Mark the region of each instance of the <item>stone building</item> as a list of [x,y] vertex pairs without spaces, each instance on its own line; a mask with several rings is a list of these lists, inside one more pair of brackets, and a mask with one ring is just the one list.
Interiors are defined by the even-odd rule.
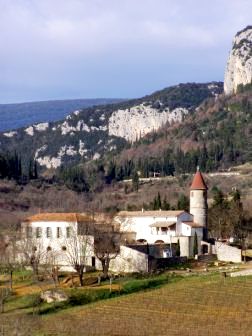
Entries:
[[[135,243],[150,244],[167,244],[171,246],[167,248],[168,255],[171,255],[172,251],[172,244],[180,243],[181,256],[189,257],[193,256],[193,249],[195,237],[195,233],[197,235],[198,247],[198,253],[207,252],[206,248],[208,245],[204,241],[207,237],[207,186],[201,173],[198,169],[194,177],[190,189],[190,213],[183,211],[164,211],[160,210],[156,211],[122,211],[118,213],[115,219],[120,225],[121,230],[131,234],[131,238]],[[201,246],[205,246],[204,250]]]
[[[194,257],[195,236],[197,236],[198,248],[198,254],[205,252],[201,247],[205,245],[204,240],[207,230],[207,187],[201,174],[198,170],[193,179],[190,191],[190,213],[182,210],[176,211],[122,211],[117,214],[112,223],[106,223],[86,214],[70,213],[41,213],[27,218],[21,225],[24,248],[24,252],[41,253],[41,262],[48,262],[47,257],[52,255],[55,263],[65,270],[71,269],[70,257],[73,250],[79,251],[81,249],[84,253],[78,253],[80,258],[85,258],[85,266],[101,269],[101,265],[95,253],[97,233],[106,235],[109,231],[117,229],[115,237],[120,248],[116,258],[111,261],[110,269],[117,272],[145,272],[149,270],[149,256],[161,258],[166,258],[174,256],[174,247],[179,243],[181,257]],[[152,246],[150,249],[142,250],[135,247],[143,245]],[[157,255],[155,250],[162,250],[162,255]]]

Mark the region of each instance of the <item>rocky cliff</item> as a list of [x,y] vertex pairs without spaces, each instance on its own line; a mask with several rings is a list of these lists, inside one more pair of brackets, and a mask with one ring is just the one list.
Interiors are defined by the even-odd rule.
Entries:
[[248,26],[243,30],[237,33],[233,41],[233,46],[228,59],[225,75],[224,86],[224,93],[228,94],[236,93],[238,85],[242,84],[244,85],[252,83],[252,26]]
[[66,163],[75,163],[92,160],[97,160],[106,154],[111,156],[120,151],[130,142],[131,143],[154,131],[157,131],[165,125],[182,124],[187,117],[195,112],[200,104],[207,98],[216,98],[223,90],[223,83],[213,82],[201,84],[191,83],[181,84],[164,89],[142,98],[114,104],[98,106],[76,111],[69,115],[63,120],[56,122],[45,122],[6,132],[0,134],[0,153],[6,151],[19,153],[24,161],[28,163],[30,158],[35,159],[39,165],[48,169],[57,168]]

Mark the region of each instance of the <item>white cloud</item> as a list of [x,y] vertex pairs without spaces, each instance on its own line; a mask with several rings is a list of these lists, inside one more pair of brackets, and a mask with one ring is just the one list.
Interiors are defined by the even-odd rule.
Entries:
[[[14,90],[19,91],[22,85],[22,90],[36,89],[45,96],[46,89],[55,90],[55,95],[70,88],[70,83],[64,83],[68,79],[77,81],[71,87],[83,85],[83,96],[90,95],[86,89],[86,82],[92,83],[91,75],[99,82],[102,70],[110,67],[111,77],[118,75],[116,64],[122,63],[120,75],[127,77],[127,73],[136,69],[143,69],[145,63],[146,70],[157,65],[151,63],[152,58],[167,66],[167,56],[171,65],[181,59],[182,55],[186,55],[188,64],[197,64],[203,58],[212,56],[212,62],[217,62],[216,53],[222,65],[231,45],[231,40],[236,31],[251,23],[252,3],[246,0],[201,1],[197,0],[73,0],[12,0],[0,0],[0,38],[4,46],[1,50],[0,59],[0,72],[5,83],[6,87],[0,86],[2,93],[0,99],[4,99],[4,92]],[[98,90],[96,94],[93,86],[93,96],[103,94]],[[131,92],[129,88],[125,88],[125,97]],[[142,83],[134,81],[139,88]],[[134,83],[131,83],[132,93],[134,90]],[[163,76],[157,70],[156,76]],[[113,73],[113,64],[115,64],[115,72]],[[185,77],[184,82],[191,79]]]

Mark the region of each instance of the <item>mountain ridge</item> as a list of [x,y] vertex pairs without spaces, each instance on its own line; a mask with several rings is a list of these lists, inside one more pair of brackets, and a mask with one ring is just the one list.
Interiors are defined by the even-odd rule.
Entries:
[[153,93],[142,98],[130,100],[114,104],[96,106],[77,111],[67,116],[64,120],[56,122],[48,122],[35,124],[13,131],[0,134],[0,150],[16,151],[21,154],[26,162],[30,155],[37,161],[39,165],[48,169],[53,168],[58,168],[63,164],[83,162],[91,160],[96,160],[100,158],[106,153],[117,153],[128,144],[134,142],[148,134],[158,130],[166,124],[183,123],[184,118],[195,112],[199,105],[207,98],[215,98],[223,92],[223,83],[219,82],[212,82],[208,83],[191,83],[181,84],[160,90]]
[[55,100],[38,101],[6,104],[0,104],[0,132],[13,130],[17,128],[28,126],[34,123],[46,122],[55,121],[59,120],[63,118],[68,114],[78,109],[103,104],[123,101],[125,99],[101,98],[95,99],[77,99]]

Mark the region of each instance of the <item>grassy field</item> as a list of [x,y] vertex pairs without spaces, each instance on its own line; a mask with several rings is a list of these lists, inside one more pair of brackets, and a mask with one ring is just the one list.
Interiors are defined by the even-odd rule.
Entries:
[[175,281],[170,280],[159,288],[100,301],[95,303],[65,309],[58,312],[40,316],[33,316],[27,312],[22,313],[22,309],[4,314],[0,317],[0,336],[2,325],[3,335],[35,335],[39,336],[74,335],[99,335],[122,336],[133,335],[142,336],[157,335],[200,336],[215,335],[228,336],[237,335],[248,336],[252,335],[252,277],[225,278],[218,274],[206,274],[187,276],[175,279]]

